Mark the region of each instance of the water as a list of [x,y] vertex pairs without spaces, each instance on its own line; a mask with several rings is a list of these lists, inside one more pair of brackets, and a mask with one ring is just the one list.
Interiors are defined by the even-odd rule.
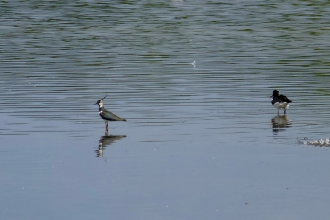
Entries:
[[[327,53],[329,32],[327,2],[283,2],[239,1],[229,2],[207,1],[142,1],[138,2],[118,1],[111,4],[92,1],[79,1],[68,3],[11,1],[0,3],[0,49],[0,119],[2,123],[0,130],[1,197],[0,201],[1,219],[241,219],[300,219],[323,218],[330,214],[327,207],[329,195],[328,160],[330,152],[327,148],[299,145],[297,138],[321,139],[329,137],[329,58]],[[109,123],[109,133],[104,135],[104,122],[100,119],[95,102],[107,94],[104,107],[128,121]],[[277,110],[271,106],[269,97],[275,88],[293,100],[285,116],[277,116]]]

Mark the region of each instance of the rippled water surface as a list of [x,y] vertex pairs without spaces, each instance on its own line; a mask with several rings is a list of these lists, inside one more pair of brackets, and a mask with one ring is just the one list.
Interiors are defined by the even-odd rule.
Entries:
[[[324,219],[329,213],[330,179],[328,173],[330,152],[328,148],[299,145],[297,138],[317,139],[330,137],[329,66],[329,3],[325,1],[314,2],[306,1],[281,2],[249,1],[123,1],[104,2],[92,1],[74,1],[62,3],[50,1],[16,1],[0,2],[0,121],[0,171],[0,219],[269,219]],[[98,115],[98,106],[93,104],[107,94],[104,107],[128,121],[109,123],[109,133],[105,134],[104,122]],[[275,88],[293,100],[285,116],[272,106],[269,97]]]

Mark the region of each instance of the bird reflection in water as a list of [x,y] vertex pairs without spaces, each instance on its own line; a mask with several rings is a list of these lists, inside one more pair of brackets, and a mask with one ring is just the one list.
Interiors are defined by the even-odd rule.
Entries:
[[126,135],[112,135],[107,133],[106,132],[104,136],[101,136],[101,140],[100,138],[98,148],[95,152],[98,158],[99,157],[103,157],[103,154],[105,149],[107,145],[111,145],[112,144],[117,140],[119,140],[126,137]]
[[271,123],[272,121],[273,132],[275,133],[279,133],[277,132],[287,130],[284,128],[288,128],[292,125],[288,117],[286,116],[288,115],[276,115],[276,116],[272,118]]

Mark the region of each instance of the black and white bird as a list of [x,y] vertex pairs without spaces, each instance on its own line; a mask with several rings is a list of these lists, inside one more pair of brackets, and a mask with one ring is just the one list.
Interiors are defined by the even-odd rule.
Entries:
[[279,113],[280,108],[283,108],[284,110],[284,114],[286,114],[286,109],[288,109],[289,105],[292,101],[286,97],[287,96],[280,94],[282,95],[280,95],[278,90],[274,90],[273,93],[273,95],[269,97],[274,99],[271,102],[274,107],[278,109],[278,115]]
[[111,112],[106,109],[105,110],[104,103],[104,99],[108,96],[106,96],[102,99],[98,100],[95,104],[95,105],[99,105],[99,113],[100,117],[104,120],[106,128],[106,132],[108,132],[108,121],[126,121],[126,119],[120,117]]

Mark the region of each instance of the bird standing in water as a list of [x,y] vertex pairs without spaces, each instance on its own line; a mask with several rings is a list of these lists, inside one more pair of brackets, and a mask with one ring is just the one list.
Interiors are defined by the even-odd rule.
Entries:
[[282,95],[280,95],[278,90],[274,90],[272,96],[269,97],[274,99],[271,102],[274,107],[278,109],[278,115],[279,113],[279,109],[282,108],[284,109],[284,114],[286,114],[286,110],[289,106],[289,103],[293,102],[285,96],[281,94]]
[[104,104],[104,100],[107,96],[107,95],[102,99],[98,100],[95,104],[95,105],[98,104],[99,106],[99,114],[101,118],[105,121],[106,128],[106,132],[108,132],[108,121],[126,121],[126,119],[120,117],[111,112],[106,109],[105,110]]

